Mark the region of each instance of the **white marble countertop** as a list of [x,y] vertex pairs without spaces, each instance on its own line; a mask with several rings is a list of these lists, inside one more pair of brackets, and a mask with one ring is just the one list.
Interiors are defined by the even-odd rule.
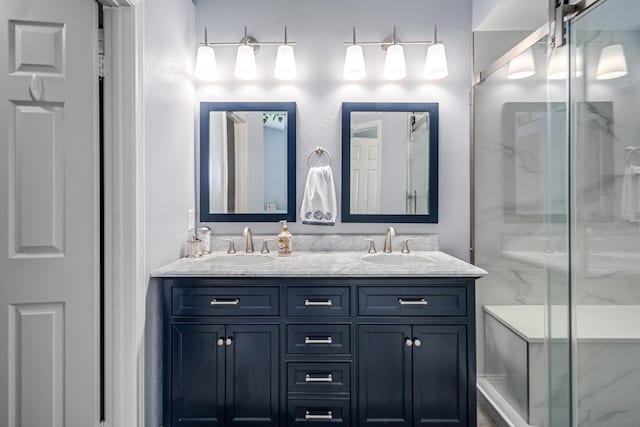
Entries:
[[[251,254],[239,253],[231,256],[223,252],[217,252],[198,258],[182,258],[151,272],[151,277],[325,277],[460,277],[477,278],[485,276],[487,272],[466,262],[440,251],[420,251],[404,254],[397,252],[390,254],[381,253],[370,255],[361,251],[340,251],[332,252],[306,251],[284,256],[274,254],[262,255],[258,253]],[[375,257],[378,262],[366,261],[367,257]]]

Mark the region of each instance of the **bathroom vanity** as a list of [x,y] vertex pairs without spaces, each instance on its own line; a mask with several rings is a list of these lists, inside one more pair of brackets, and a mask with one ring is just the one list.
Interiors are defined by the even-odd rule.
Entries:
[[198,259],[181,259],[153,273],[163,284],[164,427],[193,426],[290,426],[476,426],[475,349],[475,280],[486,272],[439,251],[413,253],[364,255],[360,252],[298,252],[286,258],[273,255],[211,255]]

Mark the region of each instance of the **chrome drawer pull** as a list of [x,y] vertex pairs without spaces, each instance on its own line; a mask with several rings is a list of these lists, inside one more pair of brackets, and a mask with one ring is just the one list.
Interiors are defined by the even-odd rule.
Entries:
[[310,382],[323,382],[332,383],[333,379],[331,374],[329,374],[325,377],[311,377],[311,375],[307,373],[305,377],[305,382],[309,383]]
[[312,301],[308,299],[305,299],[304,304],[306,306],[332,306],[332,300],[330,299],[323,301]]
[[305,412],[305,420],[333,420],[332,411],[328,411],[327,414],[311,414],[308,410],[306,411]]
[[307,336],[305,338],[305,344],[332,344],[332,337],[330,336],[323,339],[313,339]]
[[236,298],[232,300],[218,300],[214,298],[210,303],[210,305],[214,306],[219,305],[239,305],[240,301],[240,299]]
[[428,301],[427,301],[423,298],[416,300],[406,300],[402,298],[398,298],[398,301],[400,305],[428,305]]

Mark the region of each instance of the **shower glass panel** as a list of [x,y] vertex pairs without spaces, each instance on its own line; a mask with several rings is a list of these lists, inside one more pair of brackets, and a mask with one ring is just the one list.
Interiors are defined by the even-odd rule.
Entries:
[[550,74],[551,57],[547,55],[546,36],[474,87],[474,263],[490,272],[488,277],[479,282],[477,290],[479,398],[502,414],[514,425],[569,426],[570,391],[569,310],[569,202],[569,165],[567,109],[568,54],[566,49],[555,53],[554,61],[563,60],[564,69]]
[[576,71],[572,79],[572,136],[571,140],[572,186],[572,280],[574,424],[580,426],[626,427],[640,425],[640,51],[640,3],[636,0],[607,0],[571,23],[570,39]]

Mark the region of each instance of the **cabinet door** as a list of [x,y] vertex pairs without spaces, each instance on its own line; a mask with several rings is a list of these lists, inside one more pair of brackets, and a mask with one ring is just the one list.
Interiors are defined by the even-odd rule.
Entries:
[[226,391],[227,413],[227,426],[258,427],[278,426],[279,418],[279,325],[227,325],[227,335],[233,340],[227,348],[227,380]]
[[223,339],[225,330],[224,325],[189,325],[173,324],[171,328],[171,412],[172,426],[191,427],[223,427],[224,421],[225,347],[217,344],[218,339]]
[[466,336],[466,325],[422,325],[413,327],[414,344],[413,349],[413,397],[414,427],[441,427],[467,426],[467,407]]
[[358,421],[360,426],[374,426],[397,427],[411,425],[411,405],[412,383],[411,373],[412,347],[406,346],[406,340],[412,337],[412,328],[408,325],[360,325],[359,330],[358,363],[358,380],[359,390]]

